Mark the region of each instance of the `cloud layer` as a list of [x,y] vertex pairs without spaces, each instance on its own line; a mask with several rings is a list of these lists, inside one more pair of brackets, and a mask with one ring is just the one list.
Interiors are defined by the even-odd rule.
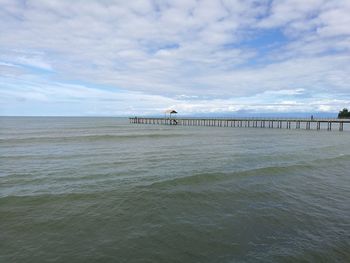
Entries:
[[211,0],[206,1],[188,0],[166,1],[88,1],[0,0],[0,115],[32,114],[75,115],[123,115],[143,113],[156,114],[166,108],[175,107],[182,113],[231,112],[247,109],[253,111],[336,111],[349,104],[350,94],[350,2],[346,0],[327,1],[323,0],[245,1]]

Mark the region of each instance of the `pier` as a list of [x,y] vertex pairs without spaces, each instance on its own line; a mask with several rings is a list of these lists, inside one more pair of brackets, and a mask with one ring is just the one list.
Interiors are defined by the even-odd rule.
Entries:
[[321,129],[330,131],[337,128],[340,132],[344,130],[344,124],[350,124],[350,119],[299,119],[295,118],[291,119],[287,118],[249,118],[161,118],[139,117],[129,118],[130,123],[135,124],[169,125],[192,126],[234,127],[241,128],[261,128],[294,129],[317,130],[321,130]]

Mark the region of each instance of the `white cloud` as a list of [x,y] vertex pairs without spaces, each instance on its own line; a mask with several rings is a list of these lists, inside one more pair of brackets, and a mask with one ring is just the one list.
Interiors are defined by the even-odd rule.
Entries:
[[308,92],[303,89],[268,91],[251,96],[218,98],[216,99],[193,96],[181,95],[176,98],[169,98],[158,95],[150,95],[140,92],[127,92],[110,88],[101,89],[89,87],[82,84],[70,84],[55,82],[46,82],[34,76],[27,75],[15,83],[11,78],[0,78],[3,85],[0,89],[0,99],[4,108],[0,109],[0,114],[8,115],[8,110],[12,109],[14,115],[84,115],[113,116],[118,115],[123,116],[136,115],[159,114],[169,108],[176,108],[182,115],[198,113],[229,113],[236,113],[241,111],[254,113],[267,112],[287,112],[336,111],[350,103],[350,99],[344,99],[330,98],[324,94],[304,96]]
[[[227,111],[241,109],[238,105],[243,100],[254,98],[268,110],[286,107],[276,96],[296,96],[304,92],[306,96],[313,96],[315,100],[321,96],[349,98],[350,68],[350,39],[349,22],[350,4],[347,0],[331,1],[322,0],[244,1],[198,1],[192,0],[170,1],[72,1],[64,0],[40,1],[0,0],[0,75],[10,76],[14,86],[27,81],[28,74],[40,74],[34,70],[44,70],[52,72],[52,76],[41,81],[39,90],[23,86],[20,91],[29,100],[49,100],[62,96],[62,100],[88,98],[96,104],[94,97],[110,97],[119,101],[118,108],[127,107],[129,98],[120,92],[100,94],[95,90],[88,89],[96,85],[109,85],[146,101],[142,106],[133,108],[145,112],[157,112],[160,108],[174,106],[188,112],[204,111]],[[277,45],[268,48],[259,42],[258,35],[271,30],[280,30],[286,39],[270,41],[282,41]],[[91,84],[79,88],[71,86],[60,87],[61,91],[49,87],[51,83],[68,83],[74,80]],[[306,108],[313,106],[318,110],[318,104],[298,105],[306,102],[296,97],[297,107]],[[250,45],[243,45],[250,40],[257,41]],[[5,93],[10,94],[13,90],[7,89]],[[159,105],[150,101],[162,101]],[[12,96],[21,96],[18,92]],[[117,111],[111,106],[111,112]],[[248,102],[241,106],[248,107]]]

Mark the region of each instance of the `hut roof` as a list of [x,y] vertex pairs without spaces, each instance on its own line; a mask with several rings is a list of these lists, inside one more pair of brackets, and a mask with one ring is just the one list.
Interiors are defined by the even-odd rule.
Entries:
[[175,114],[178,112],[174,110],[166,110],[165,113],[168,114]]

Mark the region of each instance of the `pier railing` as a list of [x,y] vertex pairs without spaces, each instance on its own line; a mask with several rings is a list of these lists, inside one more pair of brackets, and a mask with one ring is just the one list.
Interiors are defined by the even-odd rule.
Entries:
[[314,129],[318,130],[325,129],[331,131],[334,126],[340,131],[344,131],[344,124],[350,124],[350,119],[315,118],[310,119],[302,118],[262,118],[258,117],[256,118],[252,117],[242,118],[162,118],[140,117],[129,118],[130,123],[137,124],[146,124],[169,125],[194,126],[204,126],[227,127],[274,128],[299,129],[304,128],[308,130]]

